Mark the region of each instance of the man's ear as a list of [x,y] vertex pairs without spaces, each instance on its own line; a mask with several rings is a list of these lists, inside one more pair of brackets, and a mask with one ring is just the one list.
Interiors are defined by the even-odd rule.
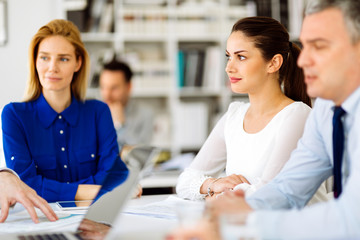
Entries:
[[272,59],[270,61],[268,67],[268,73],[274,73],[278,71],[281,67],[283,63],[283,58],[281,54],[278,54],[274,55]]
[[132,82],[129,82],[128,85],[128,91],[131,92],[132,90],[132,86],[133,88]]

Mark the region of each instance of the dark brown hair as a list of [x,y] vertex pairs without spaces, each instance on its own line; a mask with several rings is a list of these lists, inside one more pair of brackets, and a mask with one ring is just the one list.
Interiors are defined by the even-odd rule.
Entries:
[[255,47],[259,49],[266,61],[270,61],[275,54],[281,54],[283,58],[283,63],[279,71],[279,82],[283,87],[284,94],[288,97],[295,101],[301,101],[310,106],[311,108],[311,100],[306,91],[306,86],[304,82],[304,75],[302,69],[297,66],[297,60],[300,53],[300,49],[296,44],[289,42],[289,35],[285,27],[281,23],[274,19],[269,17],[249,17],[238,20],[234,25],[231,32],[239,31],[254,41]]
[[114,58],[111,62],[104,64],[103,69],[104,70],[116,71],[120,71],[124,73],[125,79],[127,83],[130,83],[133,75],[133,73],[129,66],[129,65],[124,62],[121,62],[115,59]]

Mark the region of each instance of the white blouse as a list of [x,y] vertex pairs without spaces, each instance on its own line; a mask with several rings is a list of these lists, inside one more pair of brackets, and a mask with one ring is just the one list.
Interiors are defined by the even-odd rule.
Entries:
[[236,188],[242,188],[248,196],[276,176],[289,158],[292,150],[296,148],[297,142],[302,135],[306,119],[312,108],[301,102],[295,102],[287,106],[274,116],[264,129],[254,134],[245,133],[243,126],[244,115],[251,104],[240,102],[231,103],[227,112],[219,121],[214,128],[192,163],[180,176],[176,188],[177,194],[183,198],[194,200],[202,200],[206,195],[200,193],[200,187],[207,178],[214,177],[218,177],[226,168],[226,175],[237,174],[243,175],[251,184],[239,184]]

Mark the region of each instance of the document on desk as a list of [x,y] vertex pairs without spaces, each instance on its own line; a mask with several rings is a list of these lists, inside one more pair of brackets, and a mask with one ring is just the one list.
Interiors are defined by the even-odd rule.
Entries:
[[4,233],[21,233],[39,231],[60,231],[64,229],[71,231],[75,231],[85,214],[74,214],[70,212],[66,211],[55,211],[59,219],[59,220],[54,222],[50,222],[46,217],[39,209],[35,209],[37,214],[39,218],[39,223],[37,224],[33,223],[28,213],[24,207],[20,204],[16,204],[14,208],[10,210],[9,215],[5,223],[0,223],[0,235]]
[[146,216],[156,218],[160,218],[170,220],[177,220],[177,214],[176,210],[178,205],[182,203],[191,204],[198,204],[198,202],[191,201],[187,200],[174,196],[169,196],[167,199],[160,201],[140,206],[131,207],[126,207],[123,212],[125,214],[129,214]]

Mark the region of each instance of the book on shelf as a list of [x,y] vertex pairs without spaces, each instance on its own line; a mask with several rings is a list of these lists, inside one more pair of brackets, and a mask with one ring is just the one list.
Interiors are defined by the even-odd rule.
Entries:
[[222,81],[221,76],[222,63],[221,58],[222,60],[220,47],[216,46],[209,46],[204,48],[200,48],[180,49],[178,52],[178,84],[179,88],[186,87],[199,87],[216,90],[220,90]]
[[288,0],[280,0],[280,22],[284,25],[286,29],[289,29],[289,16],[288,11],[289,7],[288,4]]
[[193,87],[196,86],[196,82],[198,82],[200,81],[196,79],[198,74],[198,72],[203,71],[199,69],[200,61],[200,55],[198,50],[191,50],[185,52],[185,61],[184,78],[184,82],[185,86],[189,87]]
[[89,5],[89,16],[87,19],[87,27],[86,27],[88,32],[98,32],[102,33],[111,32],[113,31],[114,15],[114,5],[112,1],[102,0],[92,0]]
[[195,82],[194,86],[197,87],[202,87],[203,85],[203,80],[204,66],[205,52],[204,50],[200,50],[197,52],[198,58],[197,65],[197,69],[195,77]]
[[103,8],[99,23],[99,27],[98,32],[105,33],[110,32],[112,31],[113,21],[114,17],[113,16],[114,9],[113,8],[113,3],[107,3]]
[[180,50],[178,52],[177,58],[178,56],[178,67],[177,71],[178,83],[178,87],[180,88],[184,86],[184,79],[185,61],[184,57],[185,59],[184,51]]
[[101,15],[103,11],[103,6],[104,8],[105,1],[101,0],[92,0],[90,8],[90,16],[89,20],[88,25],[89,32],[97,32],[99,28],[100,21]]

